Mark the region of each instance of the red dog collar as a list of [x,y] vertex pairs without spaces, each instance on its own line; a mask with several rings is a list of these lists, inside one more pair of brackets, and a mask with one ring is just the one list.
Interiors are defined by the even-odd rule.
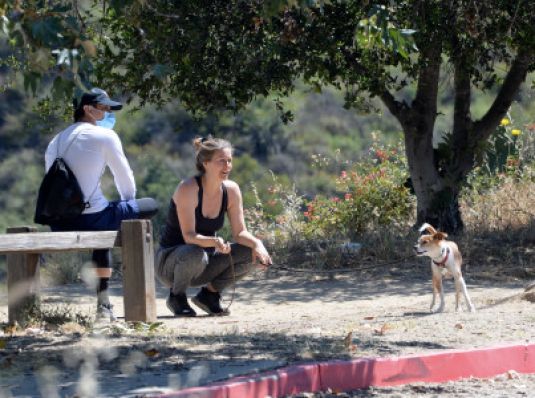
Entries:
[[449,252],[450,252],[449,248],[447,248],[445,257],[442,261],[438,262],[437,263],[434,259],[433,262],[434,264],[440,267],[442,267],[444,268],[449,256]]

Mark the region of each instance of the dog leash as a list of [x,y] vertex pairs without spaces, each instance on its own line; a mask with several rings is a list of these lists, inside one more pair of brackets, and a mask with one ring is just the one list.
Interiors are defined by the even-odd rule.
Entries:
[[[228,257],[231,270],[233,279],[233,288],[230,300],[227,306],[223,311],[223,313],[229,313],[229,309],[232,304],[234,300],[236,288],[236,281],[235,268],[233,259],[232,254],[232,248],[230,242],[229,245],[231,249],[228,254]],[[217,233],[216,231],[215,236],[217,239]]]
[[272,269],[290,272],[303,273],[322,273],[326,274],[335,273],[349,273],[364,270],[382,267],[389,265],[393,265],[401,263],[411,258],[416,257],[415,255],[410,255],[398,260],[391,262],[371,265],[366,267],[354,268],[347,268],[328,270],[318,270],[303,268],[290,267],[283,265],[273,265],[269,267]]
[[236,279],[234,263],[231,251],[228,254],[230,266],[232,272],[233,282],[233,288],[230,300],[224,312],[229,313],[229,309],[233,302],[235,296],[236,286]]

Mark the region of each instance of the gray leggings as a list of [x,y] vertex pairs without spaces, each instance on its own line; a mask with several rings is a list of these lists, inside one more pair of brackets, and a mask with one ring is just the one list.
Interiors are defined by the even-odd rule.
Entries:
[[231,253],[234,266],[234,277],[230,264],[229,255],[217,253],[211,254],[201,247],[196,245],[185,244],[170,248],[160,248],[156,255],[155,269],[158,280],[167,287],[171,288],[173,294],[185,293],[186,289],[191,286],[200,286],[210,283],[219,292],[233,284],[234,279],[242,279],[252,268],[252,250],[242,245],[234,243],[231,246]]

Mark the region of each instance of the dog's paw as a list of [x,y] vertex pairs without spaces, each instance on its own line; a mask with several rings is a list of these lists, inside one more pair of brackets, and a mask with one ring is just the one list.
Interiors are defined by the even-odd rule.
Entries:
[[473,306],[472,305],[469,309],[469,310],[471,313],[475,313],[476,311],[475,307]]

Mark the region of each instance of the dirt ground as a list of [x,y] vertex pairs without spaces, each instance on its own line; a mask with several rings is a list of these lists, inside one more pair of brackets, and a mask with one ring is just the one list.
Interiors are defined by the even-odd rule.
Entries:
[[[371,273],[351,273],[334,276],[291,274],[279,272],[258,273],[238,283],[230,309],[232,315],[224,317],[173,318],[165,305],[166,290],[159,285],[157,295],[159,325],[127,325],[123,319],[112,325],[97,325],[91,332],[71,324],[52,331],[37,327],[24,330],[0,332],[0,397],[43,396],[51,397],[116,396],[139,397],[230,377],[303,362],[364,357],[395,356],[452,349],[484,347],[507,343],[535,342],[535,304],[521,298],[528,281],[510,278],[480,280],[477,274],[464,273],[476,313],[454,311],[454,289],[452,280],[446,282],[446,311],[440,314],[430,314],[431,289],[429,265],[425,261],[415,260],[402,266]],[[435,396],[535,396],[535,377],[512,374],[489,380],[473,380],[437,385],[417,385],[385,389],[375,389],[345,394],[325,393],[310,395],[314,397],[341,396],[386,396],[390,397]],[[83,313],[93,314],[95,304],[94,294],[82,284],[42,289],[44,306],[60,307],[66,304]],[[112,299],[118,316],[124,315],[120,281],[112,283]],[[0,322],[7,322],[6,294],[0,297]],[[228,302],[233,294],[230,289],[223,297]]]
[[425,384],[423,383],[416,383],[403,386],[384,388],[371,388],[357,391],[336,393],[331,391],[313,394],[307,393],[296,395],[291,398],[350,398],[373,397],[400,398],[428,397],[441,398],[463,398],[486,397],[500,398],[523,397],[535,397],[535,375],[527,375],[517,374],[513,372],[508,372],[502,375],[499,375],[493,378],[483,380],[479,379],[469,379],[438,384],[434,383]]

